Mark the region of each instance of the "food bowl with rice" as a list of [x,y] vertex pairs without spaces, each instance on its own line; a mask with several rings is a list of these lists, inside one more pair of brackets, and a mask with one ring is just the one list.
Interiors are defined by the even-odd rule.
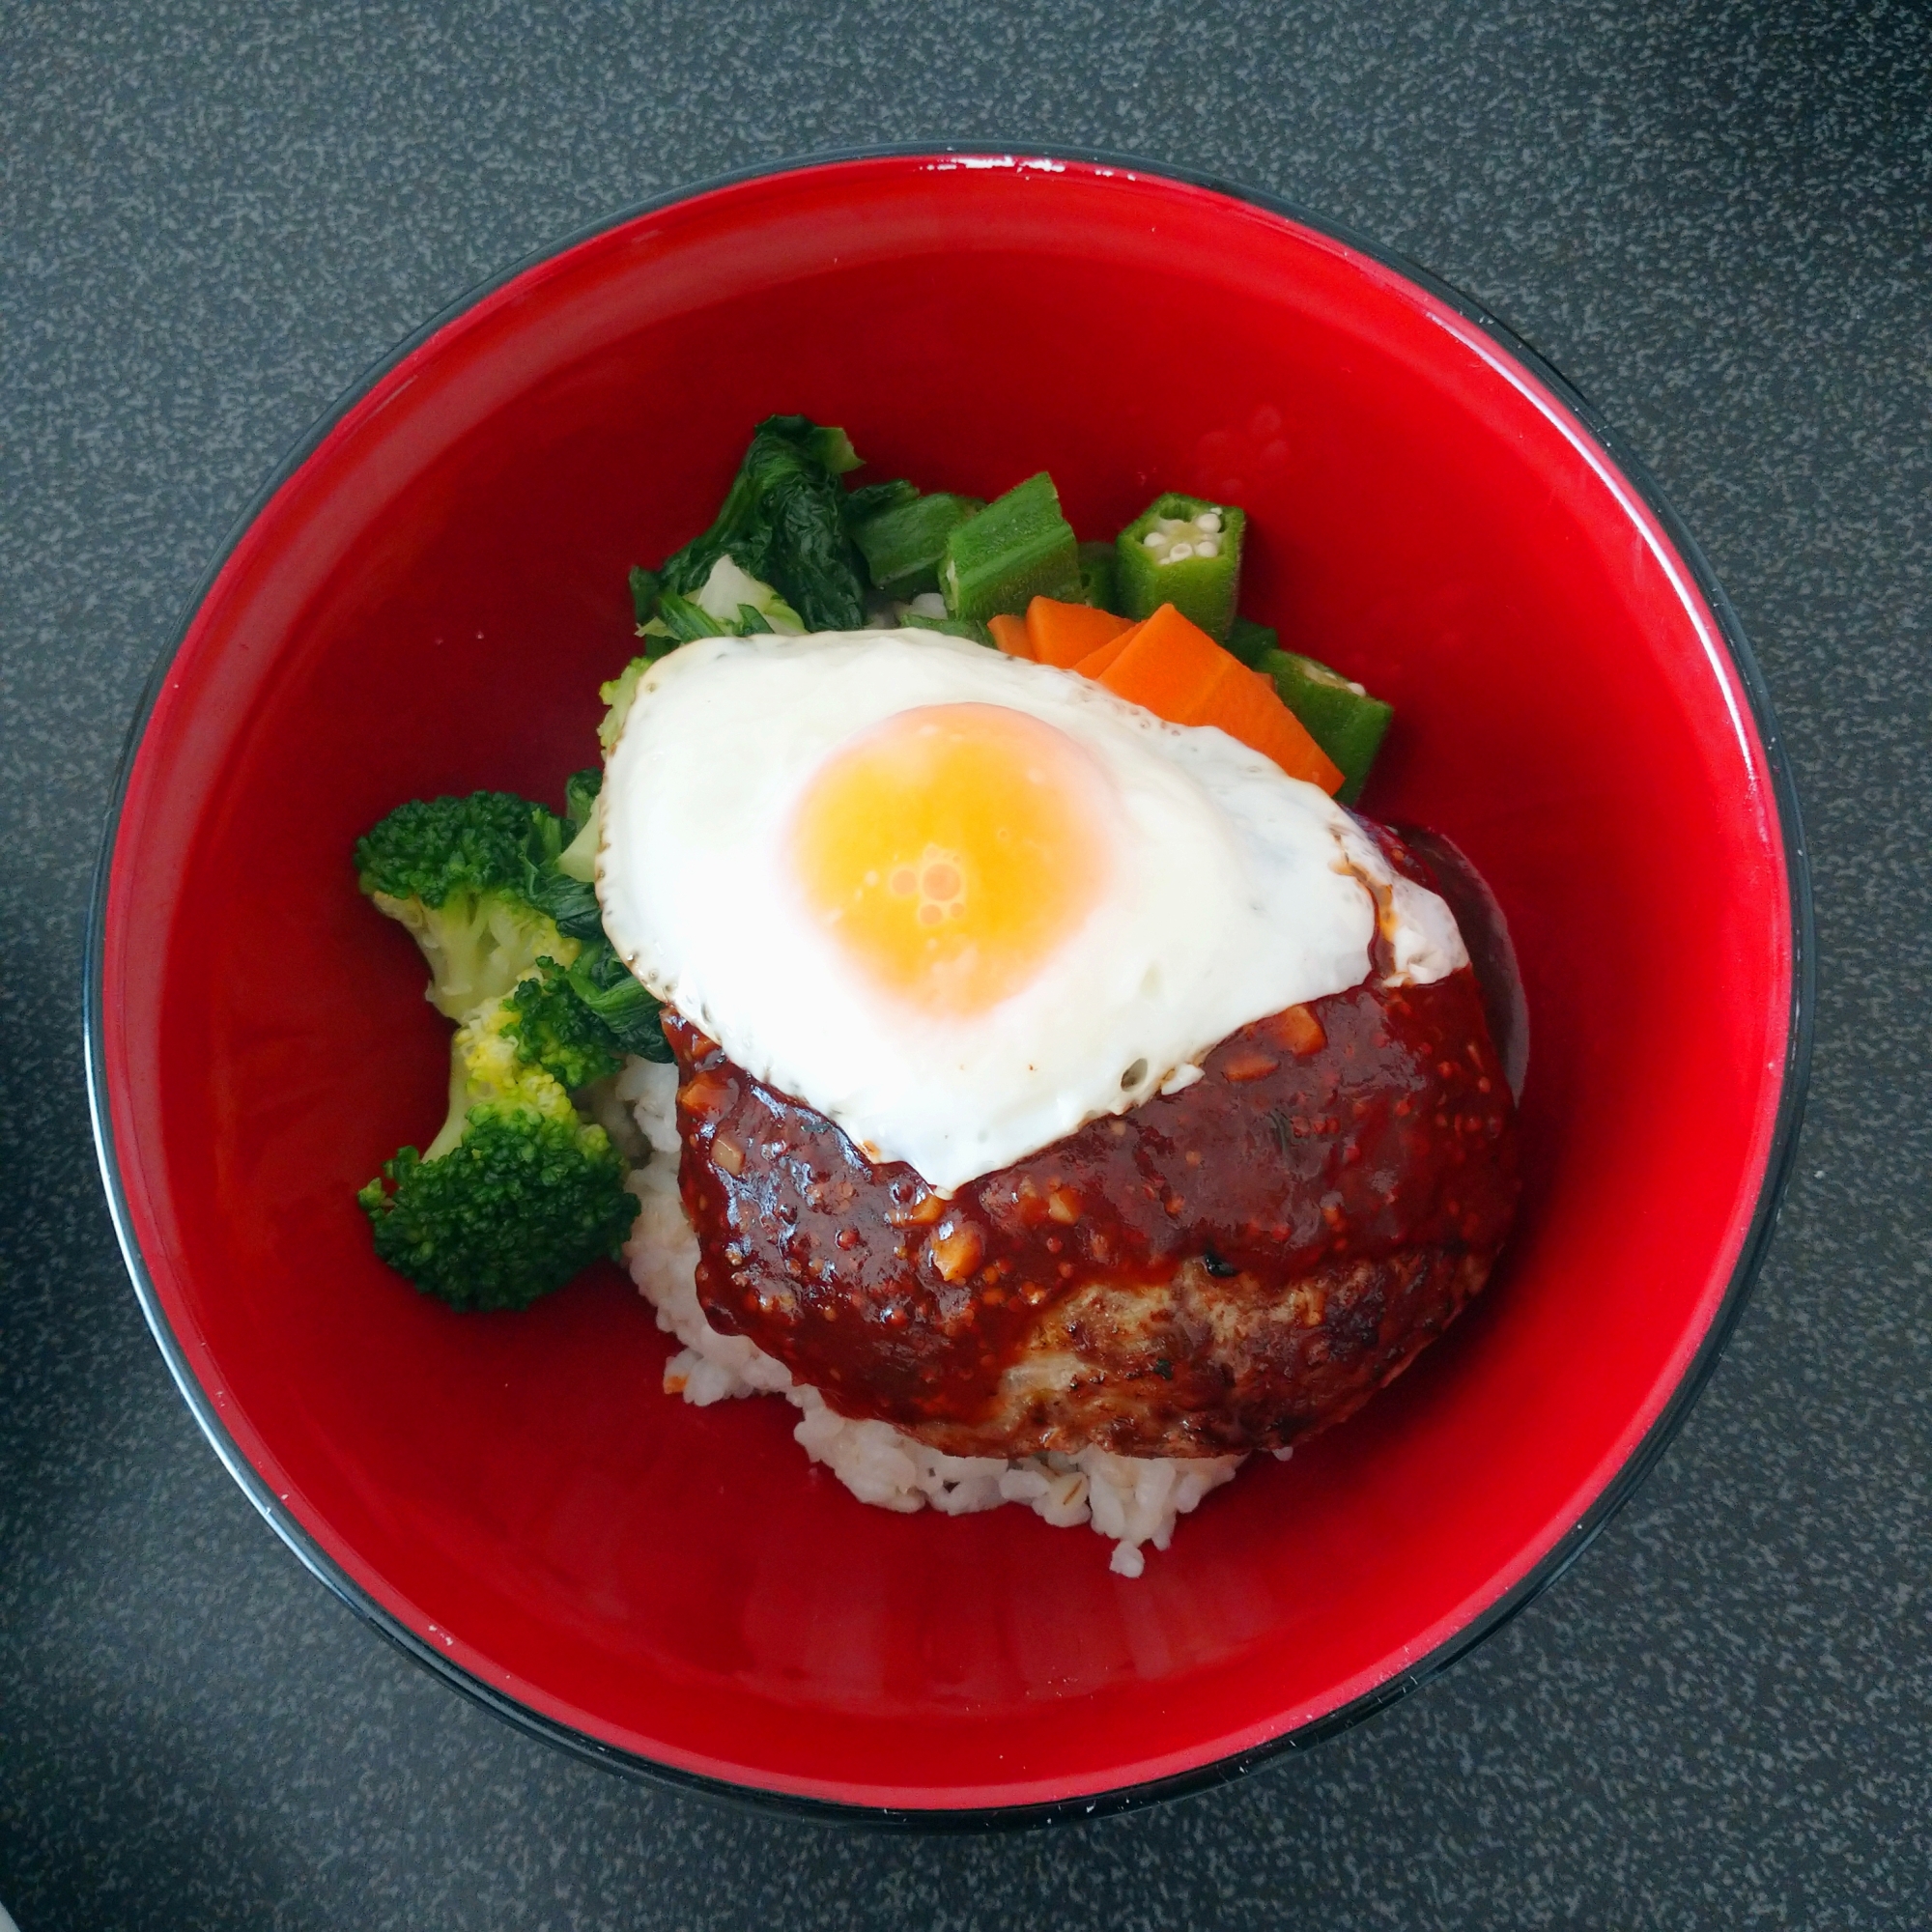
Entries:
[[[730,180],[606,223],[439,317],[356,390],[283,467],[201,590],[136,722],[99,875],[90,964],[89,1063],[103,1172],[138,1294],[184,1395],[247,1494],[315,1574],[410,1654],[519,1726],[612,1768],[838,1817],[966,1826],[1083,1815],[1224,1778],[1375,1710],[1478,1641],[1573,1560],[1662,1449],[1716,1357],[1767,1241],[1801,1103],[1808,1027],[1808,898],[1792,790],[1749,649],[1689,536],[1588,406],[1473,303],[1308,214],[1210,183],[1083,156],[883,152]],[[835,513],[864,607],[799,588],[797,504],[753,528],[753,425]],[[468,1274],[478,1196],[448,1204],[465,1161],[513,1202],[538,1148],[574,1193],[545,1197],[520,1262]],[[461,814],[478,795],[533,801],[494,874]],[[486,923],[497,984],[458,984],[456,904]],[[1395,711],[1361,799],[1346,730],[1377,699]],[[1120,535],[1121,583],[1075,575],[1073,540]],[[898,539],[935,520],[952,531],[913,567],[855,504]],[[1014,838],[1034,883],[993,890]]]

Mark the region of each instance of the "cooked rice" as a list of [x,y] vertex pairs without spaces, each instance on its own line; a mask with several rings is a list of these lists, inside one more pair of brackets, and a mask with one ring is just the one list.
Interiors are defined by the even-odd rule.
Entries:
[[708,1324],[695,1287],[697,1245],[681,1202],[676,1176],[675,1067],[633,1058],[617,1080],[617,1095],[630,1106],[653,1157],[632,1171],[627,1183],[641,1205],[625,1254],[633,1278],[656,1309],[659,1325],[684,1346],[666,1367],[664,1388],[697,1406],[754,1393],[782,1394],[803,1413],[793,1435],[812,1460],[821,1463],[863,1502],[905,1513],[928,1506],[954,1516],[1022,1502],[1053,1526],[1089,1525],[1115,1543],[1110,1568],[1124,1577],[1141,1576],[1144,1544],[1166,1549],[1179,1516],[1191,1512],[1210,1491],[1231,1480],[1245,1457],[1177,1459],[1122,1457],[1096,1448],[1011,1459],[947,1456],[879,1420],[849,1421],[827,1406],[815,1388],[794,1384],[786,1369],[744,1337],[721,1335]]

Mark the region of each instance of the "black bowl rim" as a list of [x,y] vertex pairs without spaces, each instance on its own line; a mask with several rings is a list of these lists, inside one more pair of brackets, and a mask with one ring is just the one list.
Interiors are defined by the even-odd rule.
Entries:
[[[347,1606],[422,1666],[517,1729],[588,1761],[639,1780],[789,1818],[921,1832],[979,1832],[1030,1827],[1112,1814],[1225,1784],[1284,1754],[1308,1748],[1385,1709],[1500,1630],[1575,1563],[1649,1474],[1701,1393],[1743,1310],[1768,1249],[1794,1162],[1809,1073],[1815,1022],[1815,932],[1809,867],[1796,783],[1762,672],[1735,610],[1700,549],[1642,462],[1577,387],[1484,303],[1389,247],[1287,199],[1203,172],[1109,151],[1034,143],[942,141],[820,150],[711,177],[601,217],[467,289],[362,372],[304,431],[238,519],[185,604],[130,720],[97,861],[84,959],[84,1042],[89,1111],[112,1222],[144,1316],[181,1393],[228,1473],[293,1553]],[[737,1784],[627,1752],[520,1703],[449,1660],[362,1589],[288,1512],[229,1434],[168,1324],[136,1239],[118,1166],[102,1061],[104,924],[111,863],[133,765],[157,696],[201,607],[242,538],[273,497],[352,408],[403,360],[489,296],[526,272],[607,232],[719,189],[832,164],[961,156],[1077,163],[1208,190],[1298,223],[1373,260],[1461,314],[1561,400],[1658,520],[1714,616],[1763,745],[1782,837],[1794,949],[1789,1031],[1777,1110],[1757,1203],[1730,1280],[1702,1342],[1658,1417],[1581,1520],[1511,1589],[1420,1661],[1332,1712],[1273,1739],[1192,1770],[1084,1796],[989,1807],[897,1807],[856,1804]]]

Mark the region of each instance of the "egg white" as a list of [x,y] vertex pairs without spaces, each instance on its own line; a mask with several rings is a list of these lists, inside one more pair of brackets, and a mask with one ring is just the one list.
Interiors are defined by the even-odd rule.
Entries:
[[[1439,897],[1393,875],[1373,840],[1328,797],[1216,729],[1170,725],[1086,679],[928,631],[703,639],[675,650],[645,674],[607,767],[596,881],[607,931],[632,971],[755,1077],[827,1115],[873,1158],[905,1161],[942,1191],[1016,1161],[1085,1123],[1185,1084],[1206,1053],[1236,1028],[1283,1008],[1344,990],[1365,979],[1378,920],[1394,950],[1397,977],[1424,981],[1467,963],[1453,918]],[[1085,920],[1019,991],[980,1014],[934,1017],[878,994],[807,908],[787,866],[787,829],[803,793],[827,759],[870,726],[910,708],[946,703],[1003,704],[1061,729],[1094,756],[1112,784],[1113,883]]]

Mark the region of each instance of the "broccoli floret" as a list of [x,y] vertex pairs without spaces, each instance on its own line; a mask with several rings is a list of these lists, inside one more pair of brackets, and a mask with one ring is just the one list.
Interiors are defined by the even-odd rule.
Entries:
[[614,1031],[574,991],[572,972],[549,957],[538,961],[536,973],[519,981],[507,997],[506,1035],[514,1040],[520,1059],[540,1067],[567,1090],[575,1091],[616,1073],[622,1063],[624,1048]]
[[625,1164],[603,1128],[582,1121],[557,1078],[523,1058],[511,1000],[499,997],[484,1005],[458,1032],[453,1045],[450,1117],[426,1152],[405,1146],[356,1196],[370,1219],[378,1256],[419,1287],[460,1309],[516,1308],[565,1283],[592,1260],[616,1253],[629,1232],[639,1204],[624,1185]]
[[388,814],[355,844],[355,863],[365,890],[399,898],[414,896],[435,907],[456,891],[481,892],[514,882],[536,807],[511,793],[478,791],[466,798],[442,797],[407,803]]
[[510,794],[487,793],[411,804],[388,815],[355,848],[360,881],[380,908],[412,929],[432,967],[431,1001],[462,1023],[453,1040],[449,1115],[425,1152],[404,1147],[356,1197],[370,1219],[379,1258],[458,1309],[519,1307],[567,1281],[598,1255],[614,1254],[634,1221],[638,1202],[623,1186],[627,1162],[604,1127],[584,1118],[571,1096],[611,1082],[627,1051],[667,1056],[655,1000],[629,975],[603,933],[591,883],[601,773],[593,768],[569,780],[564,817]]
[[382,911],[411,930],[431,968],[432,980],[425,996],[447,1017],[459,1019],[487,1000],[503,994],[544,955],[570,965],[581,951],[581,940],[561,930],[558,920],[530,895],[531,866],[554,860],[561,846],[561,824],[546,809],[510,794],[479,791],[467,798],[444,797],[406,804],[390,813],[355,844],[355,861],[362,889]]

